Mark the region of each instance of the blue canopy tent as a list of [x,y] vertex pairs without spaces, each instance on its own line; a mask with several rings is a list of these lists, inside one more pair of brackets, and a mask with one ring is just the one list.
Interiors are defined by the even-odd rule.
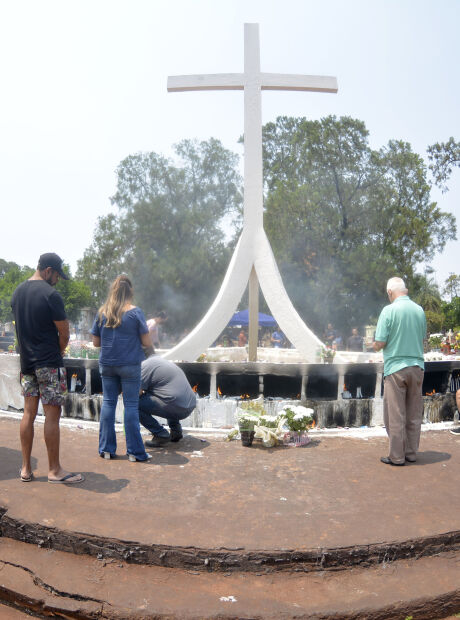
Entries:
[[[249,310],[247,309],[234,313],[234,314],[228,324],[228,326],[247,326],[249,323]],[[277,325],[276,320],[271,316],[266,314],[258,313],[258,320],[259,326],[266,327],[273,327]]]

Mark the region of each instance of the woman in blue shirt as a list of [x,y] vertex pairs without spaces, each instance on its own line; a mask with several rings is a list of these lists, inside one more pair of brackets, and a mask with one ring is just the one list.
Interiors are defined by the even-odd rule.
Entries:
[[128,456],[131,461],[144,461],[151,457],[146,453],[140,431],[138,406],[141,376],[141,362],[146,358],[141,345],[152,346],[147,325],[142,310],[132,304],[133,290],[131,282],[127,276],[122,275],[117,277],[112,284],[106,301],[99,309],[91,330],[94,346],[101,347],[99,361],[103,390],[103,402],[100,415],[99,454],[105,458],[114,458],[116,451],[115,412],[119,393],[122,392],[124,407],[124,423]]

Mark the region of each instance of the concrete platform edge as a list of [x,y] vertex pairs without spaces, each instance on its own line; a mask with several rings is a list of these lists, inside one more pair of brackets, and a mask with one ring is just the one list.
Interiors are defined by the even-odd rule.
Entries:
[[114,559],[136,564],[205,571],[277,572],[284,571],[307,572],[333,570],[342,570],[355,566],[369,566],[393,562],[397,560],[425,557],[449,551],[460,551],[460,530],[403,541],[376,542],[372,544],[333,548],[299,549],[248,550],[241,548],[202,548],[171,546],[154,544],[148,545],[133,541],[128,541],[91,535],[84,533],[66,531],[9,517],[6,509],[0,507],[0,535],[4,537],[50,549],[107,559]]

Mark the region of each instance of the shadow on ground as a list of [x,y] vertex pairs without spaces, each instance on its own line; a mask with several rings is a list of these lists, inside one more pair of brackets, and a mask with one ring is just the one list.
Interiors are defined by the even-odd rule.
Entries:
[[[120,492],[123,489],[130,483],[130,480],[121,478],[122,479],[110,479],[103,474],[92,472],[79,471],[74,473],[82,473],[85,479],[82,483],[72,484],[61,484],[64,486],[91,492],[103,494],[112,494]],[[47,476],[36,476],[33,482],[27,484],[40,483],[48,483]],[[62,486],[57,484],[56,487]]]
[[[92,472],[81,472],[85,478],[84,482],[72,485],[66,485],[92,492],[99,493],[111,494],[119,492],[128,485],[130,481],[124,478],[112,480],[103,474]],[[0,473],[0,480],[6,480],[19,479],[22,462],[22,456],[21,451],[5,447],[0,447],[0,462],[2,462],[2,467]],[[22,484],[48,483],[47,475],[36,476],[32,482]],[[38,462],[36,458],[32,456],[31,460],[32,470],[36,470]]]
[[149,464],[156,465],[172,465],[170,466],[184,465],[188,463],[190,460],[175,450],[168,449],[168,448],[163,447],[161,448],[157,448],[147,449],[152,456],[152,458],[149,462]]
[[190,435],[185,435],[181,441],[168,443],[163,446],[156,448],[147,448],[147,450],[152,456],[150,463],[154,465],[170,465],[174,466],[187,464],[189,460],[186,455],[193,457],[202,456],[201,451],[210,446],[210,442]]
[[173,443],[167,444],[168,449],[176,450],[185,453],[189,453],[203,450],[210,446],[210,442],[204,439],[198,438],[191,435],[185,435],[183,439],[177,443]]
[[[0,446],[0,462],[2,462],[2,467],[0,471],[0,480],[8,480],[16,478],[19,478],[19,471],[22,465],[22,454],[20,450],[8,448],[9,447]],[[33,456],[31,459],[32,470],[36,469],[38,460]]]
[[428,450],[428,451],[417,452],[417,461],[410,465],[427,465],[450,460],[452,454],[444,452],[432,451]]

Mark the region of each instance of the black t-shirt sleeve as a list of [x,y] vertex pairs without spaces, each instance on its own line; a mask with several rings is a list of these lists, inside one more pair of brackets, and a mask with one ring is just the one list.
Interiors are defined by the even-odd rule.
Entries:
[[61,296],[57,291],[53,291],[48,300],[49,305],[51,313],[51,317],[53,321],[61,321],[66,320],[67,317],[65,311],[64,304],[63,300]]

